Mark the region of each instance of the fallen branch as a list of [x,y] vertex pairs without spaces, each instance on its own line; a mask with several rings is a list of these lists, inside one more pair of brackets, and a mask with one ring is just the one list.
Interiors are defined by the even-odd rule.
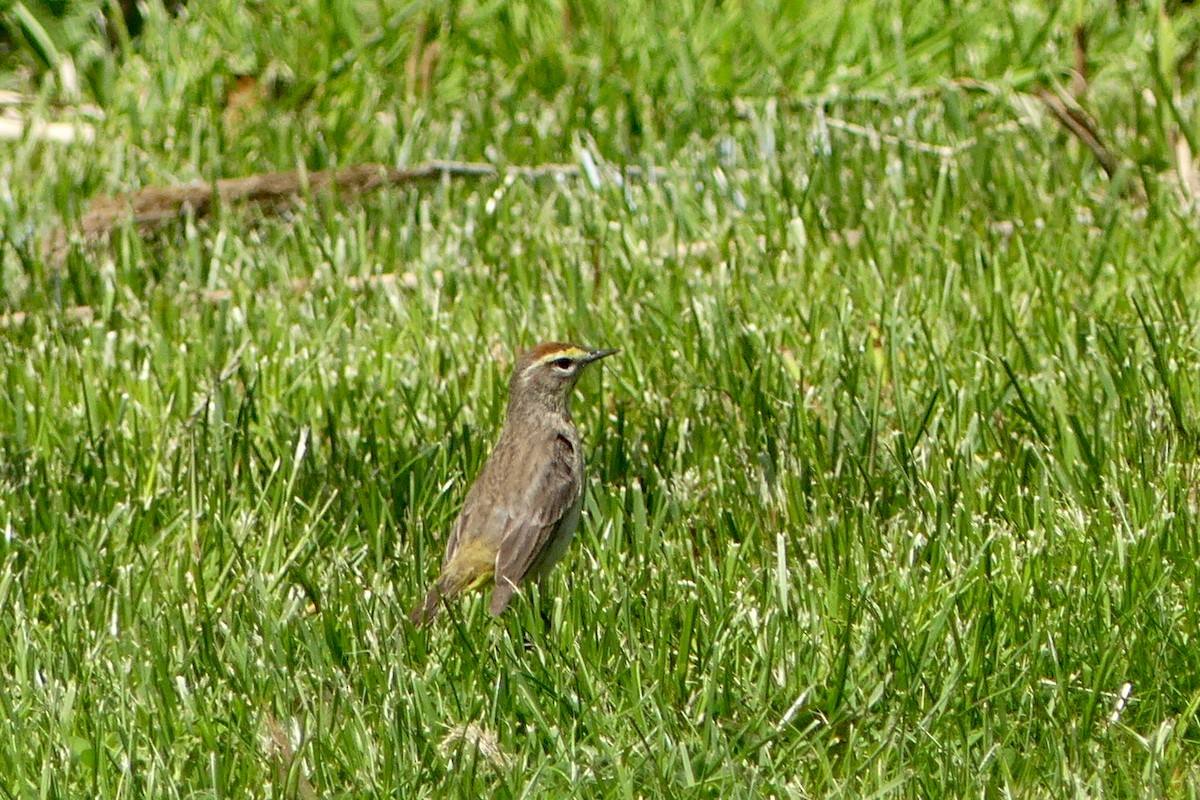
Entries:
[[[69,244],[73,232],[85,242],[98,241],[127,221],[143,232],[153,230],[187,212],[203,218],[218,204],[250,203],[270,208],[284,206],[301,195],[333,189],[347,195],[361,194],[384,186],[398,186],[451,178],[491,178],[510,175],[530,179],[549,177],[574,177],[580,173],[580,167],[568,164],[499,168],[491,164],[474,162],[435,161],[407,169],[396,169],[377,164],[362,164],[335,170],[274,172],[216,181],[215,185],[198,181],[177,186],[146,188],[133,193],[93,199],[76,227],[55,229],[46,239],[47,253],[61,255]],[[644,173],[639,167],[628,167],[615,174],[637,177]],[[667,172],[655,169],[654,177],[663,177]]]

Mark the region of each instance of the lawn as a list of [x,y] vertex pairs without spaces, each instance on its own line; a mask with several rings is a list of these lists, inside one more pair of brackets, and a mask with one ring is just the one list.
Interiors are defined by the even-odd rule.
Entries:
[[[0,798],[480,797],[729,798],[1197,797],[1200,793],[1200,204],[1197,10],[1180,3],[884,0],[850,3],[541,0],[379,3],[356,0],[148,2],[137,36],[117,23],[118,2],[25,3],[0,10],[0,91],[25,133],[0,147]],[[502,424],[509,372],[519,351],[551,338],[622,350],[582,379],[574,403],[590,466],[581,528],[545,592],[526,592],[496,621],[476,594],[423,631],[406,619],[435,575],[450,523]],[[288,200],[199,203],[146,225],[127,216],[101,236],[79,224],[92,199],[196,182],[207,201],[221,180],[296,170],[301,190]],[[340,194],[309,181],[319,171],[372,163],[402,170],[444,160],[491,166]]]

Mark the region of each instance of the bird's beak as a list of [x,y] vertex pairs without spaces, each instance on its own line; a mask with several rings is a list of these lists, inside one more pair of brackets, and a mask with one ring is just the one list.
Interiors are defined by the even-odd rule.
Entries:
[[590,364],[591,363],[620,352],[616,349],[603,349],[601,350],[594,350],[589,353],[586,359],[586,363]]

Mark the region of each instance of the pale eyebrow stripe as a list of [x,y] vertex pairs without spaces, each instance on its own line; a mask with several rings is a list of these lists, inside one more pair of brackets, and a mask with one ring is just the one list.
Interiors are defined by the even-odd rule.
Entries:
[[537,363],[542,364],[565,357],[573,358],[582,356],[587,354],[587,351],[579,348],[568,348],[556,351],[544,355]]

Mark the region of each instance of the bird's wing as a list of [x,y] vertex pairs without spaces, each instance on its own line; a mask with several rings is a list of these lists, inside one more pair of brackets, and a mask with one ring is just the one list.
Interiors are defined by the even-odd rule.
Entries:
[[493,613],[501,611],[545,548],[562,519],[578,499],[581,489],[575,447],[566,436],[556,435],[553,445],[556,455],[549,461],[553,466],[543,470],[529,483],[523,496],[514,498],[509,510],[509,518],[496,558],[495,581],[496,586],[491,605]]

